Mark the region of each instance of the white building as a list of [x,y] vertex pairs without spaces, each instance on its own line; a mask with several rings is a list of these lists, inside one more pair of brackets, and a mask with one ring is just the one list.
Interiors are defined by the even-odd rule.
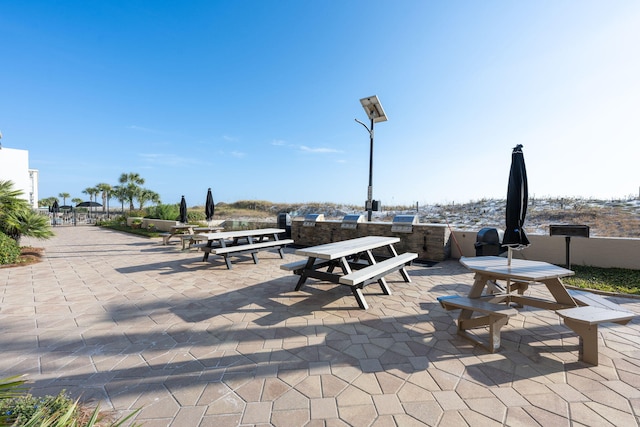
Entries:
[[29,168],[29,153],[27,150],[13,149],[0,146],[0,181],[12,181],[14,185],[13,189],[22,191],[23,193],[21,197],[29,202],[34,209],[38,209],[38,187],[39,183],[38,170]]

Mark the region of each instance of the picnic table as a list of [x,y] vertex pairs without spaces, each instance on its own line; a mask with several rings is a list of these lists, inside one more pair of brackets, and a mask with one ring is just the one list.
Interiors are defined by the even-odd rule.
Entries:
[[[175,236],[190,235],[194,234],[194,225],[184,224],[178,224],[171,227],[170,232],[166,233],[162,233],[161,235],[163,239],[163,245],[168,245],[171,238]],[[183,250],[185,243],[183,238],[183,240]]]
[[[310,277],[343,285],[350,286],[360,308],[367,309],[368,305],[363,296],[362,289],[368,284],[377,282],[386,296],[392,294],[385,280],[385,276],[395,271],[399,271],[405,282],[411,282],[410,278],[405,268],[418,256],[414,253],[406,253],[398,255],[393,245],[401,240],[396,237],[368,236],[359,238],[299,249],[294,253],[307,258],[291,263],[281,265],[281,269],[291,271],[300,277],[295,288],[297,292]],[[376,260],[372,251],[380,248],[385,248],[390,258],[380,261]]]
[[162,233],[161,235],[163,239],[163,245],[167,245],[172,237],[176,236],[180,238],[182,242],[182,250],[186,249],[187,243],[190,247],[195,243],[206,239],[201,238],[199,235],[203,233],[207,233],[224,230],[224,227],[216,226],[199,226],[187,224],[181,224],[177,225],[171,226],[171,231],[167,233]]
[[[437,298],[446,310],[461,309],[458,319],[458,333],[463,336],[486,347],[492,353],[500,347],[500,329],[508,323],[509,318],[517,314],[515,307],[529,306],[554,311],[561,316],[565,324],[580,336],[580,359],[593,365],[598,365],[598,354],[597,325],[604,322],[611,322],[623,324],[629,322],[635,315],[615,304],[598,297],[584,297],[581,293],[571,292],[562,283],[561,278],[573,275],[573,271],[545,262],[517,259],[512,259],[509,266],[507,258],[492,256],[462,257],[460,263],[475,273],[474,282],[467,296],[448,296]],[[524,295],[530,284],[539,283],[545,285],[553,299],[536,298]],[[489,345],[468,334],[469,329],[489,326]],[[498,280],[506,281],[506,285],[498,284]],[[474,318],[474,313],[481,315]]]
[[201,239],[206,240],[206,243],[197,244],[192,246],[202,249],[204,253],[202,261],[207,261],[209,254],[219,255],[224,257],[228,270],[232,268],[230,257],[250,253],[255,264],[258,264],[257,252],[268,249],[277,248],[281,258],[284,258],[283,248],[288,244],[295,242],[291,239],[280,239],[278,235],[285,233],[285,229],[269,228],[264,229],[244,230],[210,233],[204,233],[196,235]]

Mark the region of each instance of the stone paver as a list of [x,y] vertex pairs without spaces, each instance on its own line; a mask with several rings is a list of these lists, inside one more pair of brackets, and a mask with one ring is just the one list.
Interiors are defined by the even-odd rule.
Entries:
[[[467,293],[474,277],[455,260],[429,267],[417,263],[409,268],[412,283],[404,283],[398,273],[387,278],[393,294],[385,297],[373,285],[364,290],[370,310],[359,310],[349,288],[313,281],[300,292],[294,291],[296,277],[278,268],[280,264],[298,259],[289,248],[283,261],[276,252],[261,252],[256,266],[249,257],[235,259],[231,271],[218,258],[202,264],[200,253],[162,245],[159,239],[148,239],[88,226],[57,227],[55,238],[44,242],[25,238],[23,244],[44,247],[47,254],[41,263],[25,267],[0,269],[0,378],[26,373],[34,395],[56,394],[64,387],[72,396],[112,409],[122,417],[141,407],[134,421],[147,426],[306,426],[519,425],[638,425],[640,406],[640,322],[600,326],[600,366],[594,367],[578,361],[578,339],[553,312],[523,308],[503,330],[502,349],[493,355],[456,335],[455,312],[445,312],[437,302],[437,296]],[[640,313],[639,299],[616,298],[625,308]],[[543,286],[532,285],[527,292],[534,297],[548,297]]]

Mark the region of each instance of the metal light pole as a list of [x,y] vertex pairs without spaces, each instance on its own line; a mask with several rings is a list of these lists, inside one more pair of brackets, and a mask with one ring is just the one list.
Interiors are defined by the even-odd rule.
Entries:
[[361,103],[370,120],[370,127],[356,118],[355,121],[361,124],[368,131],[370,138],[369,178],[368,181],[367,200],[365,206],[368,213],[367,217],[369,222],[372,220],[372,210],[379,210],[379,202],[373,201],[373,157],[374,135],[374,123],[379,122],[387,121],[386,115],[376,95],[359,100]]

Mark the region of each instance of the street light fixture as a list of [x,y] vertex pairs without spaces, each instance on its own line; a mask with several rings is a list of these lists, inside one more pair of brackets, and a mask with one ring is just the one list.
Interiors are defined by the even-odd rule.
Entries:
[[374,123],[387,121],[387,117],[376,95],[364,98],[363,97],[360,101],[370,121],[370,127],[356,118],[355,121],[361,124],[368,131],[370,138],[369,178],[366,204],[365,206],[368,213],[367,217],[369,222],[371,222],[373,210],[379,210],[379,201],[373,200],[372,180],[373,168],[373,153],[374,131]]

